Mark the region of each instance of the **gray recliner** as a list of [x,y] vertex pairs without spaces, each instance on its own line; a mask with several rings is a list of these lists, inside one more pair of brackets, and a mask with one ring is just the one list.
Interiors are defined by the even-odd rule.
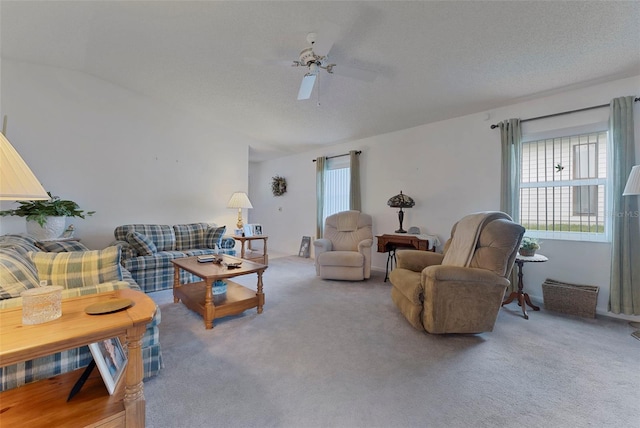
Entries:
[[507,288],[510,283],[509,278],[525,229],[503,212],[482,212],[465,217],[453,226],[450,238],[445,245],[443,254],[412,250],[398,251],[397,256],[397,268],[392,271],[389,277],[392,284],[391,296],[394,303],[413,327],[432,333],[476,333],[492,331]]
[[354,210],[338,212],[326,218],[324,227],[323,238],[314,241],[316,273],[323,279],[348,280],[362,280],[370,278],[371,269],[371,248],[373,243],[372,224],[372,216]]

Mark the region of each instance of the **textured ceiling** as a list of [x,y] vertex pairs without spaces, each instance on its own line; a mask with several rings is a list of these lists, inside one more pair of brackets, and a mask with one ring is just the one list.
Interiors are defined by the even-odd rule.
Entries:
[[[340,143],[494,108],[558,89],[640,74],[640,2],[490,1],[401,2],[313,2],[167,1],[145,2],[17,2],[1,0],[1,57],[82,71],[198,115],[219,126],[228,127],[256,139],[249,158],[256,161],[313,149],[320,145]],[[332,28],[338,28],[330,59],[337,64],[335,75],[321,74],[310,100],[295,100],[304,70],[289,65],[307,45],[306,34],[315,30],[319,43],[333,34]],[[375,81],[366,81],[339,75],[340,66],[375,72]]]

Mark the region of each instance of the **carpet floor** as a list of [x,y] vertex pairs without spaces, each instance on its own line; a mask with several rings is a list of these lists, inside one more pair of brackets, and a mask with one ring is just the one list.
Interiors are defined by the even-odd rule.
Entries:
[[[384,273],[374,272],[371,279],[363,282],[324,281],[317,278],[312,260],[291,256],[271,260],[264,277],[265,308],[259,316],[254,308],[239,315],[216,320],[213,330],[205,330],[202,318],[179,303],[174,305],[171,290],[149,294],[163,310],[160,333],[165,369],[145,383],[147,427],[495,427],[640,427],[640,342],[630,335],[634,329],[623,321],[608,318],[586,319],[545,311],[529,312],[530,320],[524,320],[516,302],[501,309],[494,331],[478,335],[432,335],[413,329],[395,307],[390,298],[390,284],[383,282]],[[240,277],[237,282],[255,288],[256,275]]]

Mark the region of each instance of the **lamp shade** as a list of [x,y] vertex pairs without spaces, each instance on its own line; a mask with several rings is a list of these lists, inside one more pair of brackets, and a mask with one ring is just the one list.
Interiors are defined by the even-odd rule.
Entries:
[[0,133],[0,200],[48,200],[50,197],[33,173],[18,153],[2,133]]
[[394,196],[388,200],[387,205],[391,207],[398,208],[409,208],[414,206],[415,204],[414,200],[410,196],[404,195],[401,190],[400,194]]
[[228,208],[253,208],[251,203],[246,193],[244,192],[235,192],[231,197],[228,203]]
[[634,195],[640,195],[640,165],[635,165],[632,169],[627,182],[625,188],[623,192],[623,196]]

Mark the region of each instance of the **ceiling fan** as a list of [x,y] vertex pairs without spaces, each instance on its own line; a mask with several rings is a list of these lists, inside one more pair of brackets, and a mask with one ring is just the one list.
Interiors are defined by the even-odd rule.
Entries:
[[373,81],[376,77],[376,73],[371,71],[342,66],[338,66],[329,60],[329,53],[335,41],[338,37],[339,32],[336,27],[333,31],[329,31],[320,38],[317,33],[312,32],[307,35],[307,41],[310,45],[301,51],[298,59],[293,61],[292,67],[307,67],[307,72],[304,76],[300,86],[297,99],[302,100],[309,99],[319,74],[323,70],[330,74],[334,74],[334,67],[339,75],[366,81]]
[[[301,51],[298,60],[294,60],[292,66],[297,67],[305,67],[309,70],[304,76],[298,94],[297,100],[305,100],[310,98],[317,77],[321,69],[326,70],[329,74],[333,74],[333,68],[337,65],[328,61],[328,52],[333,44],[333,41],[328,45],[327,54],[323,55],[319,55],[313,51],[316,47],[317,33],[308,33],[307,40],[310,46]],[[327,46],[326,42],[322,48]]]

